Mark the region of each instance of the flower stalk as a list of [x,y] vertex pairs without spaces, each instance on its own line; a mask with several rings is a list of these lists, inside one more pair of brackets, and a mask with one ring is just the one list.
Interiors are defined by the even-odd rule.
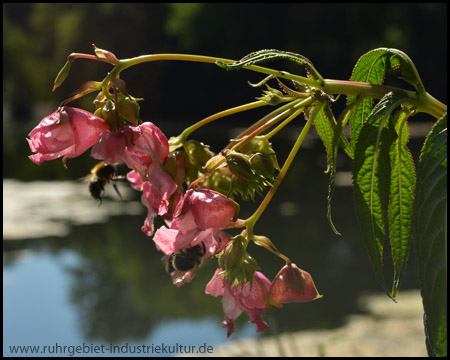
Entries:
[[305,125],[302,130],[285,162],[278,175],[272,187],[266,195],[264,199],[259,206],[255,213],[245,220],[248,232],[251,236],[253,233],[253,227],[260,217],[276,192],[280,185],[293,161],[305,138],[308,133],[315,118],[325,104],[322,103],[316,106],[315,106]]

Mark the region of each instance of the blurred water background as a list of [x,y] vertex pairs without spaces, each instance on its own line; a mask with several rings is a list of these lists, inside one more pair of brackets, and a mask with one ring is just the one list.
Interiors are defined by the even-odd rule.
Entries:
[[[447,40],[446,4],[345,4],[341,5],[299,4],[4,4],[3,155],[3,355],[11,355],[10,345],[152,344],[215,345],[225,342],[225,330],[220,326],[223,316],[221,301],[204,293],[204,288],[214,272],[215,264],[211,261],[201,268],[194,282],[179,289],[172,285],[152,241],[139,230],[147,213],[136,192],[119,183],[125,201],[120,202],[112,187],[107,187],[107,195],[101,206],[89,197],[86,185],[78,181],[96,162],[86,154],[69,162],[66,170],[59,159],[36,166],[27,157],[30,153],[25,137],[40,119],[54,111],[60,102],[86,81],[103,79],[110,67],[86,60],[76,60],[64,85],[51,94],[53,79],[71,52],[92,53],[91,44],[113,51],[120,59],[151,53],[182,52],[238,59],[252,51],[270,47],[301,53],[311,60],[325,78],[348,79],[358,57],[374,47],[395,47],[404,51],[413,59],[429,93],[446,103]],[[250,338],[306,329],[328,329],[344,324],[347,314],[364,312],[357,300],[368,292],[382,293],[370,265],[352,203],[350,161],[343,153],[339,156],[333,212],[334,223],[343,236],[334,235],[325,217],[328,179],[323,145],[312,130],[283,183],[255,229],[256,233],[266,235],[299,266],[311,273],[323,298],[311,303],[286,305],[283,309],[274,309],[264,317],[271,327],[264,335],[257,334],[244,313],[239,319],[233,339]],[[247,86],[247,81],[256,82],[263,77],[249,72],[226,72],[212,65],[168,62],[141,65],[122,73],[131,95],[146,99],[141,105],[141,119],[156,123],[168,137],[178,135],[184,128],[213,113],[253,100],[260,92]],[[218,121],[191,136],[210,145],[213,151],[220,151],[230,138],[271,110],[265,108]],[[272,139],[280,164],[284,161],[302,125],[301,119]],[[421,114],[412,121],[410,146],[416,158],[433,118]],[[270,280],[284,264],[265,250],[253,246],[249,250]],[[417,288],[417,270],[411,260],[403,284],[403,289]],[[255,203],[241,204],[241,218],[249,217],[263,198],[257,198]],[[88,96],[72,104],[90,110],[93,97]],[[292,72],[303,72],[291,63],[273,63]]]

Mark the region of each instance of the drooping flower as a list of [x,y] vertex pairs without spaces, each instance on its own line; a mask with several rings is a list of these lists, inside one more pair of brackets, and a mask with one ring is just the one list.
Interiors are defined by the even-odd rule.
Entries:
[[148,209],[148,213],[144,225],[140,228],[146,235],[151,236],[154,232],[154,219],[158,214],[167,220],[172,220],[173,215],[171,211],[181,199],[182,195],[175,184],[168,175],[165,180],[159,183],[160,187],[158,188],[148,181],[143,182],[139,174],[134,170],[127,173],[127,179],[132,187],[137,190],[142,192],[141,201]]
[[152,178],[157,178],[157,176],[152,176],[156,168],[159,167],[159,162],[165,159],[169,153],[168,139],[157,126],[150,122],[146,122],[136,126],[125,126],[114,132],[110,131],[103,133],[98,142],[93,146],[91,154],[92,157],[103,160],[107,163],[115,163],[122,161],[131,169],[137,171],[140,175],[143,181],[148,181]]
[[84,110],[65,106],[59,108],[53,113],[42,120],[29,134],[27,140],[32,152],[37,152],[29,157],[32,161],[39,165],[44,161],[63,157],[62,161],[65,164],[67,158],[75,158],[83,153],[97,142],[101,134],[109,129],[108,124],[102,119]]
[[[142,184],[140,190],[144,191],[142,201],[149,209],[152,215],[147,218],[146,228],[145,232],[148,234],[153,234],[153,221],[149,221],[149,218],[154,218],[153,213],[160,215],[166,215],[169,203],[169,199],[172,195],[177,190],[177,186],[170,176],[162,169],[162,161],[166,159],[169,153],[169,148],[167,139],[160,129],[149,121],[138,126],[125,126],[114,132],[108,131],[102,134],[98,142],[93,146],[91,156],[97,159],[102,159],[108,163],[115,163],[122,161],[131,169],[137,172],[127,176],[135,184]],[[140,181],[136,180],[139,175]]]
[[299,268],[294,264],[286,265],[279,271],[271,285],[270,292],[270,302],[278,307],[282,307],[281,303],[300,302],[307,302],[315,300],[322,297],[318,292],[315,286],[313,279],[309,273]]
[[214,242],[218,239],[217,235],[219,230],[223,228],[232,227],[236,219],[237,205],[236,203],[222,194],[208,189],[192,189],[187,191],[182,201],[179,202],[174,213],[174,218],[169,228],[164,226],[158,229],[153,239],[159,249],[167,255],[170,255],[179,250],[190,246],[194,246],[203,242],[209,246],[213,246]]
[[217,297],[222,295],[222,301],[225,317],[222,326],[228,329],[227,338],[234,332],[234,320],[239,317],[242,312],[246,312],[251,319],[252,323],[256,324],[258,332],[266,331],[268,324],[262,320],[261,316],[262,310],[268,306],[267,300],[271,283],[261,272],[256,271],[253,276],[252,285],[246,282],[243,286],[237,285],[232,287],[230,283],[220,274],[222,271],[219,267],[216,271],[213,277],[206,286],[205,293]]

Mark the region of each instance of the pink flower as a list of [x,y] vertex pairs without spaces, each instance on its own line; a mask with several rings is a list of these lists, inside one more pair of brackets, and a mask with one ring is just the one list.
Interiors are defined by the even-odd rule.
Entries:
[[99,140],[92,148],[91,156],[97,159],[102,159],[108,163],[115,163],[122,161],[131,169],[135,171],[134,173],[129,173],[127,177],[131,180],[133,188],[143,191],[142,202],[149,210],[149,214],[142,230],[148,235],[153,235],[153,220],[156,215],[165,215],[168,211],[170,199],[177,189],[177,186],[170,176],[162,169],[162,161],[166,159],[169,153],[169,147],[167,139],[160,129],[150,122],[146,122],[138,126],[125,126],[121,128],[116,132],[108,131],[102,134]]
[[261,272],[256,271],[253,276],[252,287],[247,283],[243,286],[237,285],[233,287],[220,273],[222,269],[217,269],[213,277],[206,286],[205,293],[217,297],[222,295],[222,302],[225,315],[225,319],[221,325],[228,329],[227,338],[234,332],[234,321],[242,312],[246,312],[251,319],[251,322],[257,325],[257,332],[261,332],[266,330],[268,326],[261,318],[262,310],[268,306],[267,300],[271,283]]
[[116,132],[109,131],[102,134],[97,144],[93,145],[91,156],[97,159],[101,159],[108,163],[115,163],[122,161],[131,169],[137,171],[140,175],[143,181],[152,181],[156,186],[160,173],[155,173],[160,166],[159,162],[165,159],[169,153],[169,147],[167,139],[158,127],[148,121],[138,126],[125,126],[121,128]]
[[148,181],[143,182],[139,174],[134,170],[127,173],[127,179],[132,187],[137,190],[142,192],[141,202],[148,208],[148,214],[144,224],[141,229],[145,234],[149,236],[153,235],[154,229],[154,218],[158,215],[162,216],[167,220],[172,220],[172,214],[169,213],[171,208],[173,209],[180,199],[181,199],[182,195],[175,184],[168,175],[162,173],[161,177],[166,181],[159,181],[159,188],[158,188]]
[[317,290],[310,274],[297,267],[294,263],[290,265],[285,265],[279,272],[272,283],[270,290],[270,302],[277,306],[282,307],[281,303],[300,302],[306,302],[315,300],[321,297]]
[[127,173],[127,180],[132,188],[133,188],[138,191],[142,191],[143,182],[140,176],[136,171],[132,170]]
[[159,249],[167,255],[170,255],[179,250],[190,246],[194,246],[203,242],[208,247],[214,246],[215,243],[220,241],[217,234],[220,229],[234,226],[236,211],[236,203],[222,194],[209,189],[187,190],[183,200],[179,202],[174,213],[174,219],[171,224],[170,229],[164,226],[158,229],[153,239]]
[[41,120],[37,127],[30,132],[28,141],[31,151],[37,153],[28,157],[39,166],[44,161],[63,157],[62,161],[65,164],[67,158],[74,158],[80,155],[96,143],[103,132],[109,130],[108,124],[102,119],[84,110],[70,107],[60,107],[55,112]]

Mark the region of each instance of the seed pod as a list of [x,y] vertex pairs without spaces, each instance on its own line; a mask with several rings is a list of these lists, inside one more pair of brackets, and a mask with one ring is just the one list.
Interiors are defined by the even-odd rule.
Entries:
[[227,150],[222,153],[226,159],[227,165],[232,174],[238,177],[243,179],[250,180],[254,179],[255,175],[251,167],[251,164],[247,155],[235,151]]

